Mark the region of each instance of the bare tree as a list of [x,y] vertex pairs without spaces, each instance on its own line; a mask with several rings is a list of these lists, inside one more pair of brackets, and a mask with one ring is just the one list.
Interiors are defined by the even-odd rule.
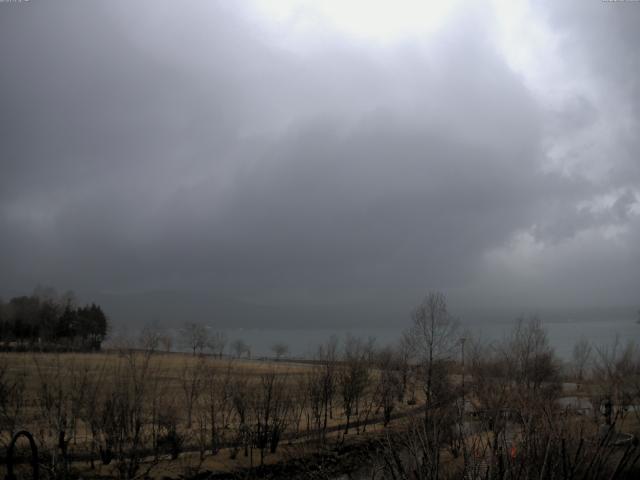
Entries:
[[384,426],[388,425],[391,419],[391,415],[395,407],[396,402],[402,388],[402,382],[400,373],[397,367],[398,363],[395,357],[395,352],[389,348],[385,348],[378,353],[376,365],[379,371],[378,382],[376,389],[376,395],[379,407],[383,409],[383,418]]
[[240,358],[246,354],[248,359],[250,356],[250,349],[249,345],[245,343],[242,339],[237,339],[232,343],[231,347],[235,354],[236,358]]
[[[412,349],[405,336],[403,336],[398,343],[396,347],[396,353],[397,367],[398,367],[401,379],[401,387],[398,398],[398,402],[403,402],[408,390],[416,384],[412,380],[412,367],[411,363]],[[410,399],[411,403],[415,403],[415,388],[411,388],[411,392]]]
[[271,346],[271,350],[274,354],[277,360],[279,361],[282,357],[287,355],[289,351],[289,349],[288,345],[282,342],[277,342]]
[[575,378],[579,381],[583,380],[591,358],[593,349],[590,342],[586,338],[582,337],[574,346],[572,353],[572,365]]
[[433,388],[439,383],[435,377],[438,364],[452,357],[456,343],[457,322],[449,314],[445,296],[439,292],[430,292],[416,308],[413,313],[413,325],[405,335],[405,339],[424,370],[424,388],[426,399],[425,416],[428,416],[428,411],[438,394]]
[[161,450],[169,453],[172,460],[177,459],[183,448],[184,442],[184,437],[179,431],[180,415],[175,397],[168,396],[158,398],[160,406],[158,413],[153,426],[157,431],[157,438],[155,446],[156,454]]
[[216,454],[224,440],[225,433],[229,428],[233,414],[233,376],[238,373],[234,371],[231,360],[221,372],[212,366],[206,368],[204,379],[203,409],[208,416],[208,420],[210,427],[210,445],[212,454]]
[[67,474],[69,457],[68,448],[71,441],[75,438],[84,400],[84,396],[87,391],[89,372],[87,367],[68,359],[63,360],[61,355],[57,354],[49,361],[34,354],[33,359],[37,374],[37,389],[36,402],[39,412],[38,416],[43,428],[41,432],[42,444],[52,456],[52,468],[58,474],[63,476]]
[[159,326],[155,323],[145,325],[141,331],[137,341],[139,345],[143,350],[147,350],[153,352],[157,351],[160,345],[161,337]]
[[[430,428],[422,422],[408,421],[404,430],[398,433],[388,432],[372,459],[378,474],[374,478],[383,478],[425,480],[439,479],[448,480],[467,478],[492,480],[497,479],[516,480],[527,479],[580,479],[587,480],[636,478],[638,472],[634,468],[640,458],[639,447],[630,441],[625,447],[617,445],[611,429],[603,436],[589,426],[589,419],[568,415],[561,410],[545,411],[545,419],[536,430],[528,433],[517,432],[512,439],[507,435],[469,435],[467,446],[471,457],[469,462],[441,461],[433,455],[434,450],[430,448]],[[441,417],[434,417],[433,422],[447,422]]]
[[342,363],[337,372],[337,379],[338,389],[342,398],[343,408],[346,419],[345,429],[344,433],[348,435],[353,415],[359,417],[362,398],[370,379],[368,357],[366,347],[360,339],[353,337],[347,337],[345,344]]
[[193,411],[194,407],[197,403],[198,398],[201,393],[201,389],[204,378],[205,370],[205,363],[204,358],[200,357],[195,363],[191,362],[186,357],[181,371],[180,382],[185,401],[185,408],[187,417],[186,422],[186,427],[191,429]]
[[207,344],[208,349],[210,350],[212,354],[222,358],[226,346],[228,341],[225,332],[216,332],[209,337]]
[[[495,451],[501,439],[505,438],[505,432],[508,420],[508,412],[512,411],[515,407],[513,400],[513,385],[511,377],[510,357],[503,352],[500,346],[482,344],[478,340],[471,339],[468,346],[467,362],[471,380],[469,387],[474,410],[482,429],[489,433],[489,438],[493,439],[494,443],[468,443],[472,438],[466,437],[462,439],[461,446],[465,464],[465,469],[470,468],[469,464],[473,456],[483,458]],[[477,475],[482,472],[473,471]]]
[[520,318],[510,338],[501,348],[502,353],[508,361],[511,379],[516,385],[524,389],[528,393],[534,393],[539,394],[544,393],[552,395],[558,392],[560,368],[553,349],[549,343],[546,331],[543,327],[541,321],[538,317],[534,316],[526,320]]
[[309,411],[307,425],[307,431],[311,430],[310,425],[312,419],[314,428],[322,436],[321,432],[323,408],[323,394],[324,374],[323,369],[319,366],[315,366],[306,374],[306,395]]
[[260,452],[260,458],[261,466],[264,462],[265,450],[269,445],[270,453],[275,453],[282,434],[287,424],[291,400],[285,392],[285,387],[288,376],[271,371],[261,375],[259,383],[256,387],[251,399],[251,406],[255,422],[254,431],[255,442]]
[[234,447],[231,454],[233,459],[237,453],[237,449],[241,446],[244,446],[244,453],[245,457],[250,456],[251,438],[253,434],[250,421],[250,406],[249,402],[252,397],[253,392],[246,377],[238,376],[233,379],[231,386],[231,397],[237,420],[238,425],[236,438],[234,441]]
[[317,358],[320,362],[320,375],[319,375],[323,413],[324,417],[322,429],[322,439],[325,439],[326,432],[329,418],[332,418],[332,410],[333,402],[336,390],[337,350],[338,346],[338,341],[337,337],[333,336],[324,345],[319,346]]
[[[517,468],[527,468],[529,476],[543,475],[545,468],[539,469],[545,462],[545,449],[559,447],[550,441],[566,437],[568,425],[559,422],[557,416],[562,414],[557,401],[560,391],[559,365],[541,322],[536,316],[526,320],[519,320],[509,337],[496,345],[483,346],[476,342],[470,342],[470,365],[472,398],[483,427],[491,433],[482,449],[492,464],[500,464],[503,470],[510,473],[506,476],[513,479]],[[527,464],[516,465],[513,456],[505,457],[504,451],[517,451],[522,453],[518,460]],[[562,425],[563,430],[551,431],[549,426]],[[550,450],[547,459],[551,460],[556,453]],[[465,453],[465,460],[469,459],[469,449]],[[515,437],[519,439],[518,446],[514,441]],[[569,440],[565,438],[565,445],[569,445]]]
[[[460,417],[455,410],[438,401],[428,422],[407,421],[406,431],[389,433],[376,457],[383,478],[446,479],[471,478],[494,479],[551,478],[595,480],[601,478],[619,479],[634,478],[634,467],[640,459],[640,446],[630,438],[623,441],[616,433],[616,424],[621,421],[624,408],[610,408],[612,418],[604,430],[588,416],[580,415],[557,402],[559,390],[558,367],[540,320],[533,318],[526,321],[520,321],[506,340],[495,345],[483,345],[473,341],[469,342],[470,397],[474,403],[480,434],[469,434],[458,440],[447,433]],[[634,365],[640,366],[640,354],[632,346],[620,347],[615,344],[613,349],[601,349],[596,364],[596,384],[602,385],[612,398],[622,399],[625,395],[627,379],[637,377],[639,372]],[[448,446],[455,457],[454,445],[464,453],[464,462],[442,462],[439,451]]]
[[[160,376],[160,369],[152,364],[152,356],[150,352],[142,353],[127,349],[121,353],[110,374],[110,381],[104,385],[105,389],[94,407],[97,418],[98,444],[103,463],[108,464],[115,460],[117,473],[120,478],[131,479],[138,476],[145,457],[144,447],[149,444],[153,436],[153,430],[144,427],[149,424],[153,404],[150,400],[160,395],[155,389],[159,382],[149,382],[150,379]],[[145,461],[146,473],[153,467],[155,461]]]
[[170,334],[166,333],[165,333],[160,336],[159,340],[162,347],[165,353],[167,353],[171,352],[173,344],[173,339]]
[[291,409],[291,414],[290,414],[294,428],[294,435],[296,440],[300,434],[301,421],[305,412],[307,416],[307,429],[310,425],[309,418],[308,398],[307,391],[308,393],[307,377],[301,373],[291,374],[293,381],[290,387],[290,394],[292,398]]
[[192,352],[194,356],[198,353],[202,354],[203,351],[207,344],[208,338],[207,330],[203,325],[196,323],[185,323],[183,330],[183,337],[185,344]]
[[0,359],[0,433],[3,445],[6,447],[17,430],[24,425],[25,417],[25,394],[28,376],[26,367],[17,370],[15,374],[11,373],[6,359],[3,355]]
[[612,346],[600,347],[596,349],[596,357],[594,361],[593,373],[596,385],[599,391],[600,401],[609,403],[607,424],[613,423],[612,417],[619,416],[623,418],[626,414],[629,406],[640,400],[640,353],[640,348],[632,340],[623,345],[617,337]]
[[98,414],[98,408],[104,394],[105,387],[108,382],[107,373],[108,371],[106,358],[91,372],[90,379],[86,385],[80,410],[79,417],[85,427],[85,436],[89,438],[89,449],[91,468],[95,468],[95,463],[98,446],[98,440],[100,433],[101,420]]

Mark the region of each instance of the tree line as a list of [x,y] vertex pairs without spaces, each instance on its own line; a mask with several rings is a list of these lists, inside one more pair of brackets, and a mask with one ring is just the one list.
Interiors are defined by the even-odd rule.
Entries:
[[100,306],[93,303],[82,306],[77,306],[72,291],[59,295],[52,289],[39,287],[32,295],[12,297],[6,302],[0,300],[0,341],[5,350],[99,350],[109,328],[108,319]]
[[466,478],[487,480],[500,479],[625,479],[638,478],[640,419],[640,348],[632,339],[626,343],[617,340],[610,346],[592,345],[583,338],[577,342],[570,362],[561,362],[550,345],[545,329],[538,318],[520,319],[501,341],[485,343],[459,332],[456,322],[449,314],[444,296],[436,292],[429,294],[413,313],[413,325],[405,337],[417,358],[425,395],[422,421],[408,421],[401,431],[388,434],[374,460],[380,474],[377,478],[451,479]]

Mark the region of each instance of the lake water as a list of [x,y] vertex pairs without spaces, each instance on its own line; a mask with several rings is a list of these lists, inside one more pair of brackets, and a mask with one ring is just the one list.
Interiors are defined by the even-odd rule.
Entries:
[[[378,345],[392,344],[399,339],[406,325],[395,327],[373,327],[367,328],[359,327],[336,329],[223,329],[230,342],[240,338],[251,346],[253,356],[271,356],[270,347],[277,342],[282,342],[288,345],[292,356],[311,356],[320,344],[327,341],[332,335],[337,335],[341,342],[348,334],[364,338],[375,337]],[[547,330],[549,341],[561,358],[570,359],[574,344],[583,337],[597,346],[611,347],[617,338],[624,344],[629,340],[640,342],[640,326],[633,318],[628,320],[590,321],[543,322],[543,326]],[[480,324],[469,324],[461,323],[461,331],[466,331],[485,342],[499,341],[509,335],[516,322],[500,322],[492,323],[484,322]]]

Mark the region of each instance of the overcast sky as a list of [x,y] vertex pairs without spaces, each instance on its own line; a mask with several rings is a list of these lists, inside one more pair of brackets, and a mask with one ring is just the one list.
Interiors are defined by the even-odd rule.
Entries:
[[159,290],[223,292],[259,302],[326,303],[389,297],[410,298],[430,289],[444,290],[453,301],[468,305],[636,305],[640,300],[640,3],[593,0],[533,2],[322,1],[149,1],[24,1],[0,5],[0,295],[27,293],[38,283],[79,291],[124,293]]

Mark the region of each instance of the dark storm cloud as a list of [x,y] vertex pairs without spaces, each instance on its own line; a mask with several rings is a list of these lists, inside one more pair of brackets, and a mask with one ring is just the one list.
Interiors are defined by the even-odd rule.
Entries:
[[[580,174],[544,168],[548,143],[595,127],[602,115],[601,105],[578,92],[549,110],[511,68],[472,13],[456,15],[448,26],[425,43],[402,42],[382,49],[338,37],[305,53],[285,48],[239,10],[209,2],[32,2],[20,5],[1,5],[0,32],[4,66],[0,71],[0,230],[1,291],[13,292],[42,282],[81,290],[180,289],[230,289],[242,293],[292,289],[443,288],[473,300],[472,292],[501,291],[520,284],[520,269],[531,269],[545,278],[536,300],[557,299],[552,290],[567,280],[558,257],[586,263],[582,271],[605,268],[614,276],[607,288],[617,288],[615,278],[635,279],[625,259],[638,257],[638,248],[629,246],[638,235],[638,177],[619,174],[636,169],[637,139],[621,128],[610,172],[601,182]],[[634,32],[628,19],[600,21],[591,13],[572,15],[550,8],[544,11],[553,27],[585,42],[570,58],[588,59],[585,68],[599,93],[606,96],[610,80],[599,76],[602,69],[629,82],[611,98],[638,103],[637,62],[629,60]],[[592,25],[603,39],[621,21],[626,21],[614,62],[588,42]],[[571,244],[597,228],[617,228],[623,246],[614,256],[605,237]],[[518,239],[530,234],[539,263],[523,265]],[[573,302],[595,286],[581,279],[568,298]],[[631,289],[623,286],[612,299],[632,302]],[[629,120],[638,122],[636,107]]]

